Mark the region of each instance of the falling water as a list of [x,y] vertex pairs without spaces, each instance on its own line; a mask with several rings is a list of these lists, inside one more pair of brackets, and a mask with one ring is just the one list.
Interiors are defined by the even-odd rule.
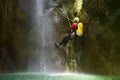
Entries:
[[75,7],[75,11],[78,13],[82,13],[79,11],[81,11],[83,3],[83,0],[75,0],[74,7]]
[[[31,72],[54,72],[58,71],[60,72],[62,68],[61,61],[59,58],[60,58],[56,53],[54,44],[53,31],[52,19],[50,15],[51,12],[48,10],[47,11],[46,13],[46,8],[47,6],[47,10],[49,6],[48,3],[51,1],[49,0],[24,0],[22,4],[22,6],[25,10],[25,11],[31,18],[32,19],[27,22],[32,26],[30,27],[32,27],[30,32],[29,34],[29,38],[28,42],[29,46],[28,45],[29,49],[30,58],[28,62],[28,71]],[[46,3],[47,2],[47,5]]]

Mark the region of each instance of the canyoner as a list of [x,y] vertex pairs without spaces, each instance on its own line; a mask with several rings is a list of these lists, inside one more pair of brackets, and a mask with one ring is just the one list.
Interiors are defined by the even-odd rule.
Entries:
[[[67,44],[69,41],[70,40],[71,40],[75,37],[77,36],[82,37],[83,33],[83,22],[78,18],[80,17],[74,17],[72,21],[72,23],[70,23],[71,18],[70,20],[69,18],[64,5],[63,0],[61,0],[61,3],[63,7],[63,9],[65,12],[66,13],[66,17],[65,18],[67,19],[70,26],[69,28],[70,32],[69,30],[70,34],[69,32],[68,35],[63,38],[61,42],[57,43],[55,43],[55,46],[57,46],[57,48],[61,49],[65,49],[64,48]],[[76,0],[74,4],[75,6],[74,7],[76,12],[77,10],[77,13],[81,13],[79,12],[82,8],[82,0],[78,1],[80,0]]]
[[72,22],[72,23],[69,28],[70,32],[67,36],[64,37],[60,43],[55,43],[58,47],[59,48],[61,49],[65,47],[63,46],[66,46],[69,41],[70,39],[71,41],[74,37],[79,36],[77,37],[82,37],[83,33],[83,25],[82,21],[79,21],[81,20],[77,17],[75,17]]

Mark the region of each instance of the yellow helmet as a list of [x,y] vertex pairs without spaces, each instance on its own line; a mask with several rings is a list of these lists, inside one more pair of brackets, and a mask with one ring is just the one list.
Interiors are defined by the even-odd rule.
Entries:
[[73,20],[77,22],[79,22],[79,18],[77,17],[76,16]]

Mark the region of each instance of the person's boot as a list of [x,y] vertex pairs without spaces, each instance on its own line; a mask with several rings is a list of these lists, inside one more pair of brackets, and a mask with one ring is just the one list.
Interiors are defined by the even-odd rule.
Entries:
[[62,49],[63,47],[63,45],[58,43],[55,44],[60,48],[58,49]]
[[63,45],[59,45],[61,50],[63,48],[65,47]]

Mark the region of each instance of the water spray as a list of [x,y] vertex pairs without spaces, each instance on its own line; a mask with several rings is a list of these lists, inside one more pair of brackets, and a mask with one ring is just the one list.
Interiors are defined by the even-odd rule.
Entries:
[[82,9],[83,0],[75,0],[74,7],[74,11],[77,12],[77,15],[82,12],[79,11]]

